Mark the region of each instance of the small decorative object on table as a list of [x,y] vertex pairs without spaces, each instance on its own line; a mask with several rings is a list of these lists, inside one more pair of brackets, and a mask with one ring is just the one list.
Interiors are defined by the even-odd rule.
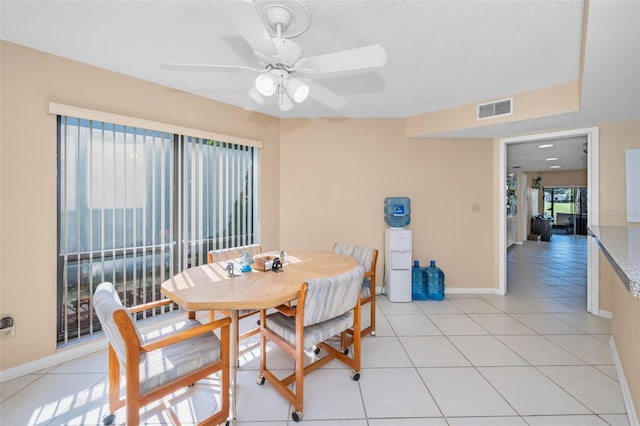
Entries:
[[258,271],[267,271],[272,269],[273,261],[278,257],[272,253],[267,253],[269,254],[265,254],[255,255],[254,258],[255,264],[254,269]]
[[241,272],[250,272],[252,269],[251,264],[255,262],[254,261],[251,255],[247,252],[240,257]]
[[230,278],[234,278],[235,276],[234,269],[234,265],[232,262],[228,262],[225,268],[225,271],[227,271]]
[[283,265],[279,257],[272,260],[272,267],[271,267],[273,272],[281,272],[281,269]]

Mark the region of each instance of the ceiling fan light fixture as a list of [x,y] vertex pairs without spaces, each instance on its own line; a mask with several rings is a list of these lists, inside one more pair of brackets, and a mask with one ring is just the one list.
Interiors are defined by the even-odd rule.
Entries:
[[289,79],[286,85],[286,91],[290,98],[297,103],[301,103],[308,97],[309,93],[309,87],[304,81],[297,79],[291,78],[293,79]]
[[271,96],[275,93],[277,88],[277,84],[273,77],[268,74],[259,74],[255,81],[255,88],[257,89],[258,93],[264,96]]
[[280,111],[287,111],[292,109],[295,105],[291,98],[285,93],[281,92],[279,96],[279,107]]
[[249,91],[249,95],[256,103],[257,104],[261,106],[265,104],[266,100],[258,91],[256,87],[252,87]]

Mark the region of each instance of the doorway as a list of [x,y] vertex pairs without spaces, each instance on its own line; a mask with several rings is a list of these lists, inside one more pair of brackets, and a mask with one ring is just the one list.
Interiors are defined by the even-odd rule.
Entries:
[[[506,205],[503,201],[502,194],[507,173],[507,147],[511,144],[515,144],[536,141],[549,141],[578,136],[586,136],[587,140],[587,226],[597,226],[599,222],[599,129],[596,127],[523,136],[499,139],[499,155],[498,196],[498,213],[499,217],[498,240],[499,285],[498,294],[505,295],[507,291],[507,249],[506,236],[507,216]],[[599,303],[599,261],[597,244],[593,238],[587,238],[587,311],[600,316]]]

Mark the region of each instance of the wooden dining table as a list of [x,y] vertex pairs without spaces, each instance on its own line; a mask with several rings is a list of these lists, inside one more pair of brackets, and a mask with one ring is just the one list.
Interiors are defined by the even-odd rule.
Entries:
[[231,261],[234,265],[234,276],[230,277],[227,269],[228,261],[202,265],[184,270],[162,284],[161,291],[164,295],[188,311],[201,311],[224,310],[229,311],[231,316],[230,347],[230,416],[231,423],[235,423],[237,406],[236,401],[236,373],[238,322],[238,311],[246,309],[268,309],[296,299],[301,286],[308,279],[321,278],[347,272],[358,266],[354,258],[350,256],[322,251],[296,251],[285,254],[283,265],[279,272],[253,270],[245,273],[241,272],[240,259]]

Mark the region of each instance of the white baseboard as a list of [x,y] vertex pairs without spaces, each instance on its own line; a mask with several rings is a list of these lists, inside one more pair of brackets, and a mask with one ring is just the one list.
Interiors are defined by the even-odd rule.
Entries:
[[498,295],[499,290],[496,288],[460,288],[456,287],[450,288],[445,287],[445,294],[475,294],[494,295]]
[[628,385],[624,373],[613,337],[610,337],[609,344],[620,385],[624,402],[625,405],[630,426],[640,426]]
[[[28,374],[34,373],[40,370],[47,369],[58,365],[108,348],[108,342],[103,333],[98,333],[93,337],[89,337],[81,343],[75,344],[70,344],[63,348],[59,349],[53,354],[13,367],[4,370],[0,370],[0,383]],[[161,318],[149,321],[147,324],[139,325],[139,330],[141,334],[153,331],[172,324],[180,320],[184,319],[184,311],[176,311],[180,313],[166,315]]]
[[612,313],[613,312],[600,309],[598,313],[598,316],[609,319],[612,319]]
[[51,355],[47,356],[13,367],[0,371],[0,383],[28,374],[53,367],[59,364],[79,358],[108,348],[108,344],[106,338],[101,338],[90,342],[76,345],[61,350]]

